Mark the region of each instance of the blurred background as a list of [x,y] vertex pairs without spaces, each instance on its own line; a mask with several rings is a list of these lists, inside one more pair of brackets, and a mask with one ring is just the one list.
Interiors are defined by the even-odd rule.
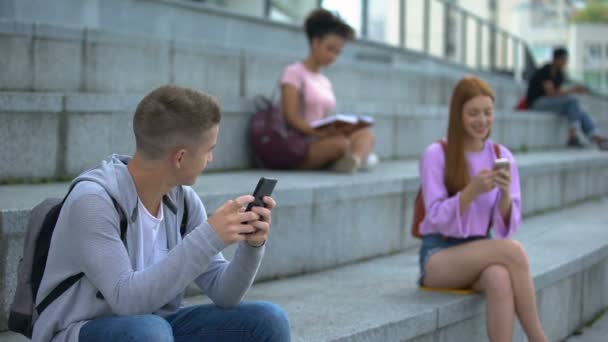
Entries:
[[192,0],[245,15],[267,18],[281,22],[299,24],[310,10],[318,6],[336,11],[354,27],[359,39],[375,41],[397,47],[426,53],[474,68],[508,73],[519,79],[528,77],[533,67],[549,61],[553,47],[564,46],[570,51],[569,74],[571,79],[584,84],[598,93],[608,94],[608,1],[604,0],[298,0]]
[[[273,195],[280,204],[273,215],[273,235],[249,299],[277,302],[289,313],[295,341],[487,341],[485,305],[478,295],[460,298],[418,291],[418,241],[410,233],[419,182],[418,161],[422,151],[446,133],[449,101],[455,84],[466,75],[476,75],[489,83],[495,92],[496,123],[491,138],[515,152],[520,176],[525,224],[515,237],[525,244],[531,263],[541,318],[551,341],[563,341],[608,310],[608,154],[595,148],[571,149],[565,146],[570,126],[564,117],[551,112],[513,109],[526,92],[528,77],[551,58],[553,47],[564,46],[570,51],[569,77],[590,87],[595,93],[576,96],[602,133],[608,131],[608,0],[57,0],[0,0],[0,341],[22,342],[17,336],[6,331],[30,210],[46,197],[64,197],[74,176],[96,165],[110,153],[131,154],[135,149],[132,128],[133,113],[142,96],[162,84],[172,83],[198,89],[219,97],[223,108],[222,128],[213,162],[194,188],[210,214],[228,199],[251,191],[261,176],[281,179]],[[274,171],[255,168],[248,130],[258,95],[270,96],[285,66],[306,57],[310,47],[302,30],[303,19],[318,5],[336,12],[356,29],[357,40],[349,43],[335,65],[324,70],[335,91],[338,113],[362,114],[374,117],[375,152],[382,162],[371,172],[346,175],[323,172]],[[187,305],[209,301],[191,286],[187,293]],[[518,325],[513,341],[527,341]],[[230,257],[235,248],[223,251]],[[597,341],[606,341],[606,332]]]

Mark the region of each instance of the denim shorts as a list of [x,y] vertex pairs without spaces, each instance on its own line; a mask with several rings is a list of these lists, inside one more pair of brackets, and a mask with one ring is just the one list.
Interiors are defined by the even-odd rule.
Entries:
[[419,252],[419,256],[420,276],[418,282],[422,287],[422,280],[425,274],[425,266],[431,256],[436,253],[444,249],[470,242],[489,238],[489,236],[478,236],[463,238],[444,237],[439,234],[431,234],[422,236],[422,243]]

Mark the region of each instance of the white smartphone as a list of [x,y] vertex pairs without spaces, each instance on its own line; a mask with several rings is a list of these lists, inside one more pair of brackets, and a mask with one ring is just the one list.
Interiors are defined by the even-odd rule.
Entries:
[[504,158],[498,158],[500,159],[496,159],[493,166],[493,170],[506,169],[508,169],[510,165],[510,163],[508,159]]

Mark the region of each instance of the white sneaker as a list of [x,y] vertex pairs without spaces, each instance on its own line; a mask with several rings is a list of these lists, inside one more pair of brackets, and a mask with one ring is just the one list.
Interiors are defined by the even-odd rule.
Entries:
[[360,168],[361,171],[370,171],[376,166],[379,164],[379,157],[374,153],[370,153],[367,158],[362,164]]

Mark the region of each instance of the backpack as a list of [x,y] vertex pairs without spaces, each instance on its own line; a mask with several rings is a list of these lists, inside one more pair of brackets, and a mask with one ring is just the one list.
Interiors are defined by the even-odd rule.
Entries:
[[[411,235],[416,238],[420,239],[422,236],[419,230],[420,225],[424,219],[425,215],[425,208],[422,190],[421,186],[417,193],[414,206],[413,218],[411,228]],[[496,157],[500,159],[500,146],[494,142],[493,146],[495,153]],[[439,140],[438,143],[440,143],[444,153],[446,152],[447,144],[444,140]]]
[[249,124],[249,141],[252,147],[258,166],[271,169],[289,169],[294,167],[303,162],[307,155],[309,139],[308,137],[288,127],[283,117],[281,110],[269,98],[259,97],[256,100],[256,109],[251,118]]
[[[280,80],[275,87],[270,98],[262,96],[257,96],[254,101],[255,106],[255,110],[250,119],[248,128],[249,140],[255,160],[255,165],[262,168],[275,169],[292,169],[305,161],[308,152],[308,148],[311,138],[288,126],[280,105],[275,104],[275,100],[278,92],[280,95]],[[305,88],[306,82],[303,78],[299,92],[301,108],[305,107]]]
[[527,99],[524,95],[524,97],[520,98],[517,103],[514,110],[521,111],[525,110],[529,108],[529,105],[527,101]]
[[[83,272],[74,275],[62,281],[36,306],[36,298],[45,269],[52,236],[62,207],[77,183],[73,184],[64,198],[48,198],[33,208],[29,215],[24,242],[23,256],[19,262],[17,273],[17,285],[13,301],[10,308],[8,323],[9,330],[31,338],[35,321],[46,308],[80,279],[84,276]],[[125,214],[114,198],[110,196],[120,218],[120,239],[125,242],[128,224]],[[184,211],[180,227],[180,233],[183,239],[186,232],[188,216],[188,209],[184,196]],[[104,299],[99,291],[96,297]],[[168,201],[166,195],[162,202]]]

